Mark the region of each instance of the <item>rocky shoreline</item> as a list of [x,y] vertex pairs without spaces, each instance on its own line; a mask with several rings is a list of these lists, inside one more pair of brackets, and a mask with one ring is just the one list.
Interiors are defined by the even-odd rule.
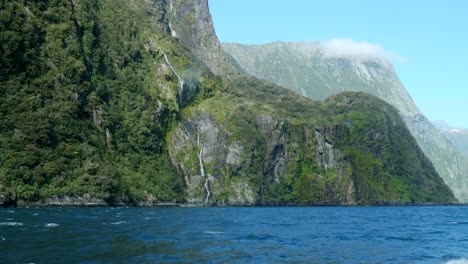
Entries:
[[2,207],[13,207],[26,208],[31,207],[35,208],[66,207],[254,207],[252,206],[259,207],[351,207],[374,206],[464,206],[468,204],[456,203],[389,203],[367,204],[309,204],[289,203],[279,204],[245,203],[231,203],[227,202],[221,203],[213,203],[209,204],[193,202],[170,202],[144,201],[134,202],[118,200],[109,200],[93,197],[89,195],[84,195],[82,196],[74,196],[54,197],[39,201],[29,201],[10,199],[3,199],[2,203]]

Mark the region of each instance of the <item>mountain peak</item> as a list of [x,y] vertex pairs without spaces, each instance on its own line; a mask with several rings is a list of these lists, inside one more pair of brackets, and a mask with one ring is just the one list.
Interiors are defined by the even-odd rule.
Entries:
[[221,45],[216,34],[209,9],[208,0],[169,0],[170,22],[170,30],[172,36],[179,39],[184,46],[188,49],[200,60],[207,65],[214,74],[227,76],[237,74],[239,71],[221,49]]

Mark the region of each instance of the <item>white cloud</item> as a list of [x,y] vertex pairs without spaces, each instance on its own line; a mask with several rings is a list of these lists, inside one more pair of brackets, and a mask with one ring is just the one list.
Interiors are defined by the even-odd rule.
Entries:
[[364,41],[360,42],[345,38],[337,38],[324,42],[323,41],[324,52],[326,56],[335,57],[375,57],[382,58],[390,60],[402,60],[402,57],[395,53],[390,51],[385,50],[384,48],[379,45],[374,44]]
[[404,61],[404,58],[394,52],[386,50],[380,45],[374,44],[364,41],[355,41],[351,39],[345,38],[336,38],[324,42],[304,43],[303,44],[302,48],[306,50],[321,50],[324,56],[331,57],[341,57],[364,58],[376,58],[383,59],[391,61]]

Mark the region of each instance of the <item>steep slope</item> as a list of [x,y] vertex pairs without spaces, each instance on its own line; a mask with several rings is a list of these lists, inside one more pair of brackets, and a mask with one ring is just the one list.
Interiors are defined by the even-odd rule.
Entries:
[[160,1],[63,1],[2,1],[1,8],[0,36],[2,40],[0,66],[0,199],[12,204],[19,200],[38,201],[47,198],[68,196],[65,203],[112,203],[119,200],[136,203],[158,201],[185,201],[183,178],[176,176],[168,158],[166,135],[177,122],[180,107],[189,103],[197,93],[210,72],[178,42],[167,34],[167,23],[164,19],[166,4]]
[[189,202],[197,203],[206,202],[217,204],[261,204],[266,205],[299,204],[404,204],[447,201],[451,193],[406,128],[396,109],[373,96],[360,93],[349,93],[330,98],[323,103],[310,101],[283,89],[250,77],[242,77],[232,81],[229,90],[205,101],[193,109],[187,109],[186,118],[171,138],[171,156],[180,173],[184,175],[188,184]]
[[392,66],[388,61],[378,56],[371,54],[337,52],[335,48],[331,50],[326,43],[285,43],[279,42],[262,45],[246,45],[231,43],[223,44],[223,48],[234,57],[241,67],[254,76],[273,82],[312,99],[321,100],[327,97],[345,91],[359,91],[372,94],[395,106],[399,111],[410,131],[417,140],[426,155],[430,158],[438,172],[460,201],[468,202],[468,170],[467,161],[418,109],[401,83]]
[[3,1],[0,5],[1,70],[0,80],[0,199],[4,206],[19,204],[78,205],[131,204],[137,205],[182,204],[379,204],[440,203],[455,202],[454,196],[419,149],[394,108],[378,99],[364,94],[347,94],[331,98],[325,102],[314,102],[284,89],[251,77],[242,76],[219,49],[219,43],[213,30],[206,0],[144,0],[120,1],[106,0],[74,1]]
[[407,115],[415,115],[420,113],[407,92],[400,82],[391,64],[380,58],[368,56],[344,56],[326,53],[321,43],[292,43],[277,42],[263,45],[244,45],[232,43],[223,43],[223,48],[236,59],[239,64],[249,73],[259,78],[271,81],[292,90],[297,93],[315,100],[323,100],[330,96],[346,91],[359,91],[369,93],[382,98],[402,111]]
[[243,71],[232,58],[223,51],[220,43],[216,35],[208,5],[208,1],[204,0],[195,0],[191,1],[181,0],[167,0],[169,4],[170,21],[169,26],[171,35],[179,39],[183,45],[191,51],[195,56],[209,67],[214,74],[229,78],[237,75]]
[[439,130],[454,146],[458,151],[467,157],[468,157],[468,129],[464,128],[459,128],[451,126],[446,122],[444,121],[433,121],[433,123]]

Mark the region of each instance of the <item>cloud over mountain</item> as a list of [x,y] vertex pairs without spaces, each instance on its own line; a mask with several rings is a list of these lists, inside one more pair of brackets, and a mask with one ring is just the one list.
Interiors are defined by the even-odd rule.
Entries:
[[331,57],[340,57],[363,58],[378,58],[387,60],[392,61],[404,61],[404,58],[396,53],[385,49],[382,46],[364,41],[357,41],[347,38],[336,38],[326,41],[305,43],[301,43],[300,49],[304,51],[319,50],[323,53],[324,56]]

